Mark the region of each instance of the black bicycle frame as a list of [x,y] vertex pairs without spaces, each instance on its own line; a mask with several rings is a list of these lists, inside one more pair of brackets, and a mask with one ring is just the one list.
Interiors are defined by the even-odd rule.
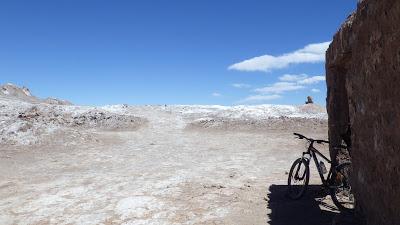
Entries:
[[[311,141],[309,146],[307,152],[303,152],[303,158],[305,154],[309,154],[313,159],[316,166],[322,182],[326,187],[328,184],[328,180],[332,173],[332,161],[325,156],[320,152],[313,146],[314,142],[315,141]],[[324,176],[324,175],[320,168],[317,156],[318,155],[320,156],[331,165],[329,171],[327,178],[326,180]]]

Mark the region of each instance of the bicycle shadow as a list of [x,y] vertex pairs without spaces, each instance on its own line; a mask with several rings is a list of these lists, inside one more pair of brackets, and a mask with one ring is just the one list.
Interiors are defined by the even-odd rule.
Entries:
[[269,187],[268,202],[268,208],[271,212],[268,214],[269,220],[269,224],[274,225],[326,225],[331,225],[333,220],[339,213],[334,207],[319,200],[326,196],[320,185],[310,185],[305,195],[300,200],[291,200],[285,196],[288,185],[272,185]]

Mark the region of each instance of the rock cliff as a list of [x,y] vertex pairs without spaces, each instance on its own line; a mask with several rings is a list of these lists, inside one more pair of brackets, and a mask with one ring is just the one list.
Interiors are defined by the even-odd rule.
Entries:
[[0,97],[2,97],[10,99],[17,99],[25,102],[34,103],[45,103],[55,105],[72,105],[72,103],[68,101],[49,97],[49,98],[44,99],[40,99],[32,95],[29,89],[25,87],[18,87],[18,86],[11,83],[6,83],[8,84],[0,85]]
[[351,129],[353,171],[352,181],[357,201],[357,210],[365,215],[367,224],[399,224],[400,214],[400,77],[400,0],[365,0],[359,2],[357,9],[347,20],[336,34],[326,54],[327,92],[327,109],[329,116],[329,136],[333,146],[341,141],[340,135],[345,133],[349,125]]

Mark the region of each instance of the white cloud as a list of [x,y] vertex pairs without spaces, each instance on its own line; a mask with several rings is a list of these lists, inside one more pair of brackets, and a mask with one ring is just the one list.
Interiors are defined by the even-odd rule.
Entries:
[[320,92],[320,90],[315,88],[311,89],[311,91],[315,93],[316,93]]
[[322,43],[318,43],[310,44],[301,49],[288,53],[279,56],[265,55],[252,58],[232,65],[227,68],[231,70],[246,71],[260,71],[267,72],[276,69],[280,69],[285,68],[292,64],[311,63],[325,62],[325,52],[329,46],[330,42],[324,42]]
[[291,82],[277,82],[272,85],[261,88],[260,88],[253,90],[259,93],[266,94],[273,93],[277,94],[289,91],[292,91],[301,89],[305,88],[304,86]]
[[280,79],[278,80],[290,82],[302,80],[306,79],[309,76],[306,74],[285,74],[278,78]]
[[325,76],[315,76],[308,78],[298,81],[298,84],[304,84],[308,85],[317,83],[321,81],[325,81]]
[[[258,93],[255,95],[251,95],[246,98],[238,101],[243,103],[252,102],[258,102],[281,98],[283,93],[291,91],[295,91],[303,89],[325,80],[325,76],[310,76],[306,74],[285,74],[279,77],[280,81],[261,88],[253,89],[252,91]],[[310,89],[310,91],[316,93],[320,92],[320,90],[315,88]]]
[[252,85],[241,83],[236,83],[232,84],[233,87],[238,88],[250,88],[251,86]]
[[220,97],[223,95],[219,94],[221,93],[216,92],[212,93],[212,96],[215,97]]
[[325,76],[314,76],[310,77],[306,74],[285,74],[279,77],[279,79],[280,81],[295,82],[302,85],[309,85],[317,83],[321,81],[325,81]]
[[252,103],[263,102],[272,100],[281,98],[281,96],[276,94],[272,95],[255,95],[249,96],[246,98],[239,101],[237,102],[240,103]]

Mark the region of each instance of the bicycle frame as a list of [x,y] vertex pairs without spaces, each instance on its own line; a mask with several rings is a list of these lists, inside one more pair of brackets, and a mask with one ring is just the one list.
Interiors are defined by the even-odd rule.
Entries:
[[[303,158],[308,159],[304,156],[308,154],[308,155],[312,156],[309,158],[313,158],[313,160],[317,168],[319,175],[324,186],[329,186],[328,182],[328,178],[331,176],[332,172],[332,161],[325,156],[313,146],[314,142],[315,141],[310,141],[310,144],[306,152],[303,152]],[[320,168],[318,160],[317,155],[321,157],[330,164],[330,168],[326,180],[323,173]],[[309,160],[305,160],[308,161],[309,164]]]

